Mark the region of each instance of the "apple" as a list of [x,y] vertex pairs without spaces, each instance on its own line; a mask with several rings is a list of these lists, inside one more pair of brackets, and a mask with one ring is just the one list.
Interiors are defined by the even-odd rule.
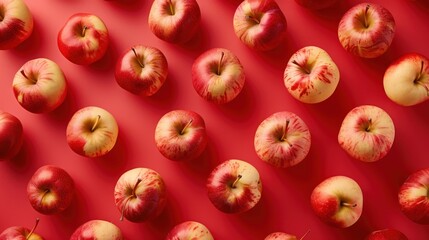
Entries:
[[201,54],[194,62],[192,66],[192,80],[193,86],[197,93],[205,100],[218,104],[228,103],[237,97],[242,90],[245,82],[245,75],[243,67],[239,59],[230,50],[222,48],[212,48]]
[[51,60],[46,58],[37,58],[28,61],[17,71],[13,79],[12,88],[17,101],[25,109],[33,113],[46,113],[51,112],[61,105],[64,101],[67,94],[67,86],[66,79],[63,72],[58,64]]
[[262,185],[259,173],[257,169],[249,163],[242,160],[234,159],[226,160],[213,169],[208,178],[207,183],[208,198],[217,209],[225,213],[234,214],[242,213],[250,210],[258,203],[261,197],[262,189]]
[[37,170],[32,176],[27,185],[27,196],[32,207],[41,214],[50,215],[59,214],[68,208],[71,204],[74,198],[75,191],[74,182],[70,175],[62,168],[52,165],[44,165]]
[[303,236],[298,239],[295,235],[290,234],[282,232],[274,232],[268,235],[264,240],[303,240],[309,232],[308,230]]
[[340,228],[346,228],[351,226],[358,221],[362,213],[363,207],[363,194],[361,189],[357,182],[350,177],[342,176],[334,176],[326,179],[316,186],[312,191],[310,200],[312,209],[317,217],[322,221],[332,226]]
[[295,0],[295,2],[304,7],[310,9],[315,10],[319,10],[328,8],[332,6],[338,2],[340,0]]
[[300,49],[292,55],[288,62],[284,72],[284,84],[290,94],[296,99],[305,103],[319,103],[329,98],[334,92],[339,82],[340,74],[338,67],[326,51],[316,46],[308,46]]
[[287,22],[285,16],[275,0],[266,0],[262,1],[258,0],[244,0],[237,8],[233,17],[233,26],[235,34],[240,40],[243,43],[250,48],[259,51],[267,51],[275,49],[284,41],[286,36]]
[[375,58],[380,56],[386,52],[392,43],[396,29],[396,25],[393,15],[384,7],[374,3],[359,3],[347,11],[342,17],[339,23],[338,30],[338,37],[341,44],[345,50],[357,56],[365,58]]
[[379,107],[372,105],[361,105],[349,111],[343,120],[338,135],[338,141],[340,146],[352,157],[364,162],[375,162],[385,157],[390,150],[393,144],[395,136],[395,129],[393,121],[387,112]]
[[113,240],[120,240],[124,239],[122,235],[121,231],[117,226],[110,222],[104,220],[100,220],[91,220],[86,222],[78,227],[71,236],[70,240],[92,239]]
[[400,208],[404,215],[416,223],[421,224],[429,224],[429,168],[425,168],[412,173],[408,177],[399,189],[398,196]]
[[10,227],[6,229],[1,233],[0,234],[0,240],[43,240],[45,239],[34,231],[37,227],[40,219],[38,217],[35,224],[31,230],[25,227],[20,226],[16,226]]
[[165,183],[159,173],[149,168],[134,168],[123,173],[118,180],[114,189],[114,197],[116,206],[121,214],[121,221],[125,218],[133,223],[142,222],[153,219],[160,215],[164,208],[167,200]]
[[11,49],[16,47],[29,38],[33,31],[34,24],[32,15],[29,9],[26,4],[23,0],[0,0],[0,50],[6,50]]
[[212,235],[207,227],[201,223],[194,221],[185,221],[175,226],[170,230],[165,239],[166,240],[190,239],[207,240],[212,240],[214,239]]
[[401,232],[395,229],[383,229],[381,230],[377,230],[370,233],[365,239],[366,240],[408,240],[408,238]]
[[74,113],[67,126],[66,133],[67,142],[70,148],[76,153],[83,156],[92,158],[96,157],[100,157],[105,155],[112,150],[116,143],[118,134],[118,125],[113,115],[105,109],[94,106],[89,106],[80,109]]
[[293,166],[303,161],[309,152],[311,144],[311,134],[305,122],[297,115],[291,112],[285,111],[277,112],[264,119],[259,125],[255,133],[254,142],[255,151],[260,159],[276,167],[285,168]]
[[0,110],[0,160],[6,160],[11,159],[16,156],[22,147],[24,139],[23,132],[23,126],[21,122],[18,118],[11,114]]
[[115,69],[115,78],[120,87],[134,94],[144,96],[150,96],[156,93],[162,86],[166,80],[168,73],[168,63],[163,53],[158,49],[154,47],[140,45],[136,45],[119,57]]
[[423,102],[429,99],[429,59],[421,54],[415,53],[409,53],[404,55],[389,65],[384,74],[383,83],[385,92],[389,99],[402,106],[412,106]]
[[189,42],[196,34],[200,28],[201,14],[199,6],[196,0],[154,0],[151,7],[148,18],[148,24],[150,29],[155,36],[164,41],[175,44],[183,44]]
[[194,159],[200,156],[205,149],[208,141],[204,119],[197,113],[189,110],[172,110],[161,117],[157,124],[155,131],[155,143],[160,153],[165,157],[171,160],[177,161]]
[[101,59],[107,51],[109,44],[109,35],[108,30],[102,19],[95,15],[88,13],[76,13],[69,17],[65,24],[63,25],[58,34],[57,41],[58,47],[63,56],[71,62],[78,65],[89,65]]

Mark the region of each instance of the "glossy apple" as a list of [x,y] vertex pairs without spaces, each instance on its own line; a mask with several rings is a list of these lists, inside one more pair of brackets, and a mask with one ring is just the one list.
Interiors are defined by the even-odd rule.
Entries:
[[385,157],[392,147],[395,136],[395,127],[393,121],[387,112],[379,107],[372,105],[361,105],[351,110],[344,118],[338,134],[338,141],[340,146],[352,157],[364,162],[375,162]]
[[388,50],[393,40],[396,29],[396,24],[394,18],[388,9],[378,4],[372,3],[359,3],[346,12],[341,19],[338,28],[338,34],[339,40],[344,49],[359,57],[368,58],[375,58],[380,56]]
[[70,175],[63,169],[59,167],[51,165],[44,165],[35,172],[29,181],[27,187],[27,196],[32,207],[41,214],[50,215],[61,213],[69,207],[74,199],[75,191],[74,182]]
[[91,239],[98,240],[96,239],[103,240],[124,240],[121,230],[117,226],[110,222],[103,220],[90,220],[81,225],[75,230],[69,240],[76,240]]
[[135,45],[121,56],[118,59],[115,70],[115,78],[120,87],[134,94],[144,96],[150,96],[156,93],[163,85],[166,80],[168,73],[168,65],[167,60],[162,52],[158,49],[154,47],[139,45]]
[[280,167],[285,168],[293,166],[304,160],[310,150],[311,142],[311,134],[305,122],[297,115],[291,112],[285,111],[277,112],[264,119],[257,128],[254,139],[254,145],[256,153],[260,159],[276,167]]
[[23,133],[23,126],[21,122],[18,118],[11,114],[0,110],[0,160],[6,160],[11,159],[17,155],[21,148],[23,143],[24,138]]
[[403,212],[405,216],[416,223],[428,225],[429,223],[429,168],[425,168],[414,172],[408,176],[408,177],[405,181],[401,186],[399,190],[398,197],[401,211]]
[[59,31],[57,39],[58,48],[65,58],[74,63],[80,65],[89,65],[101,59],[107,51],[109,44],[109,35],[108,30],[102,19],[93,14],[87,13],[75,13],[69,18]]
[[332,6],[338,2],[340,0],[295,0],[295,2],[304,7],[310,9],[315,10],[319,10],[328,8]]
[[385,92],[389,99],[402,106],[412,106],[427,101],[429,98],[429,59],[421,54],[415,53],[409,53],[404,55],[389,65],[384,75],[383,82]]
[[80,109],[74,113],[67,126],[66,133],[67,142],[71,149],[78,154],[87,157],[100,157],[105,155],[112,150],[116,143],[118,134],[118,125],[113,115],[105,109],[94,106],[89,106]]
[[280,45],[284,41],[286,36],[287,22],[285,16],[275,0],[266,0],[262,1],[256,0],[244,0],[237,8],[234,14],[233,21],[233,25],[236,36],[240,39],[240,41],[250,48],[260,51],[265,51],[272,50]]
[[16,47],[29,38],[33,31],[34,24],[32,15],[24,0],[0,0],[0,50],[6,50],[11,49]]
[[163,41],[176,44],[182,44],[191,40],[196,34],[200,28],[201,14],[197,0],[154,0],[149,13],[148,22],[149,27],[153,34]]
[[165,239],[166,240],[190,239],[207,240],[212,240],[214,239],[212,235],[207,227],[201,223],[194,221],[185,221],[175,226],[170,230]]
[[114,191],[114,197],[117,208],[121,214],[121,221],[125,218],[132,222],[143,222],[157,217],[163,210],[166,204],[167,199],[166,192],[166,186],[160,174],[153,170],[148,168],[134,168],[123,173],[117,181]]
[[161,117],[156,126],[155,133],[155,143],[160,153],[165,157],[171,160],[178,161],[195,159],[201,155],[205,149],[208,141],[204,119],[196,112],[188,110],[172,110]]
[[401,232],[395,229],[380,229],[382,230],[377,230],[370,233],[365,239],[366,240],[408,240],[408,238]]
[[332,226],[340,228],[346,228],[351,226],[357,222],[362,214],[363,206],[363,193],[358,183],[350,177],[342,176],[334,176],[326,179],[314,188],[311,195],[311,206],[316,216],[324,222]]
[[245,75],[243,67],[238,58],[230,50],[222,48],[213,48],[206,51],[199,56],[194,62],[192,66],[192,82],[195,90],[205,100],[218,104],[228,103],[237,97],[244,87],[245,79]]
[[319,103],[329,98],[335,91],[340,79],[340,73],[338,67],[326,51],[316,46],[308,46],[300,49],[292,55],[288,62],[284,72],[284,83],[289,93],[296,99],[305,103]]
[[25,109],[33,113],[47,113],[53,111],[63,103],[67,94],[67,85],[65,76],[62,70],[58,64],[51,60],[46,58],[37,58],[28,61],[17,71],[14,77],[12,86],[15,97],[19,104]]
[[217,209],[225,213],[236,214],[245,212],[253,208],[260,200],[262,192],[262,185],[259,173],[257,169],[249,163],[241,160],[232,159],[224,162],[215,167],[210,174],[207,181],[208,198]]
[[290,234],[283,232],[274,232],[268,235],[264,240],[303,240],[309,232],[308,230],[303,236],[298,239],[295,235]]
[[45,239],[34,231],[37,227],[39,222],[39,218],[37,218],[35,224],[31,230],[25,227],[20,226],[16,226],[10,227],[6,229],[2,232],[0,234],[0,240],[43,240]]

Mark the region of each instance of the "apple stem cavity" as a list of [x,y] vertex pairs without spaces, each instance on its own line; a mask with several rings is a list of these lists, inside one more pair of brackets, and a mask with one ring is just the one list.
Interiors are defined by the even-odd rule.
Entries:
[[310,230],[311,229],[307,230],[307,232],[298,240],[302,240],[309,234]]
[[243,176],[239,174],[233,183],[232,182],[231,188],[236,188],[236,185],[238,182],[242,177]]
[[221,75],[221,67],[225,52],[224,54],[223,50],[221,53],[221,56],[219,60],[217,72],[217,75]]
[[101,118],[100,114],[99,116],[98,114],[93,125],[91,128],[91,132],[94,132]]
[[33,84],[37,83],[37,79],[33,79],[28,77],[24,70],[21,70],[20,72],[23,76],[25,78],[28,80],[29,80],[33,83],[35,83]]
[[36,218],[36,220],[35,224],[29,233],[26,237],[25,239],[30,239],[31,236],[34,232],[37,227],[40,220],[39,218]]
[[130,198],[134,198],[137,197],[136,192],[136,191],[138,184],[143,180],[139,177],[136,182],[133,188],[132,193],[132,194],[127,197],[126,202],[122,207],[120,221],[123,221],[124,217],[125,206],[128,205]]
[[190,127],[193,121],[193,119],[190,119],[188,122],[181,131],[180,134],[181,135],[185,134],[186,130],[186,129]]
[[256,24],[260,24],[260,20],[253,15],[246,15],[246,20],[249,20],[255,22]]
[[171,15],[175,15],[175,10],[173,5],[172,0],[169,0],[169,7],[170,13]]
[[132,48],[132,50],[137,60],[137,61],[141,68],[144,68],[145,67],[144,63],[140,60],[140,58],[135,49],[136,48]]
[[292,63],[298,66],[302,69],[303,69],[306,74],[310,74],[311,72],[308,68],[300,64],[295,60],[293,60]]

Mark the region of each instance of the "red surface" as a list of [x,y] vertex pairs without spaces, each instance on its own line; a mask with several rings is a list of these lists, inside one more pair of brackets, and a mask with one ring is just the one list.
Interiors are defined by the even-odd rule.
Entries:
[[[307,239],[361,239],[373,230],[390,227],[398,229],[414,240],[429,239],[429,227],[412,223],[400,212],[397,197],[398,188],[410,173],[429,166],[427,154],[429,126],[429,102],[412,107],[402,107],[391,102],[385,95],[382,84],[382,77],[389,63],[406,53],[415,51],[428,56],[429,7],[407,0],[388,1],[373,0],[388,7],[396,19],[397,33],[389,51],[380,58],[369,60],[357,58],[343,50],[337,38],[337,25],[341,16],[349,8],[360,1],[346,0],[335,9],[316,13],[302,8],[293,1],[278,1],[288,21],[287,40],[282,47],[271,53],[258,53],[247,48],[234,36],[232,18],[239,0],[198,0],[202,14],[202,27],[198,36],[189,44],[182,46],[173,45],[157,39],[148,29],[147,20],[151,1],[137,0],[133,3],[125,4],[99,0],[95,1],[78,0],[72,1],[45,0],[41,1],[26,1],[34,16],[35,28],[31,37],[17,49],[0,52],[0,108],[17,116],[24,124],[25,144],[17,159],[0,163],[0,180],[1,203],[0,231],[12,225],[33,226],[36,216],[41,218],[37,232],[47,239],[67,239],[78,226],[91,219],[101,219],[111,221],[121,228],[126,239],[163,239],[174,225],[187,220],[196,220],[206,225],[217,239],[262,239],[272,231],[283,231],[300,236],[310,229]],[[386,158],[374,163],[364,163],[350,158],[337,144],[337,134],[344,115],[354,107],[363,104],[373,104],[383,108],[391,115],[396,127],[396,137],[393,148]],[[312,134],[312,145],[308,157],[298,165],[289,169],[276,169],[258,159],[253,146],[253,137],[259,123],[273,112],[289,110],[299,115],[308,125]],[[309,105],[298,102],[290,96],[283,84],[282,76],[287,60],[297,49],[309,45],[316,45],[326,50],[338,65],[342,75],[337,90],[329,100],[319,104]],[[231,158],[238,158],[252,163],[260,172],[263,185],[263,194],[260,203],[251,211],[238,215],[228,215],[218,211],[207,198],[205,185],[208,174],[218,163]],[[212,47],[223,47],[231,50],[238,56],[245,68],[247,82],[240,96],[229,104],[220,106],[208,103],[197,95],[191,83],[191,68],[193,61],[199,54]],[[32,114],[23,109],[14,98],[11,87],[14,74],[26,61],[39,57],[47,57],[57,62],[62,68],[67,78],[69,90],[66,101],[54,112],[47,114]],[[114,205],[113,190],[119,176],[127,170],[136,167],[149,167],[159,172],[166,182],[169,200],[163,214],[155,220],[138,224],[119,220],[120,214]],[[157,121],[164,113],[174,109],[190,109],[196,111],[205,119],[210,141],[207,149],[201,158],[192,162],[172,162],[162,157],[154,144],[154,132]],[[312,188],[331,175],[344,175],[354,178],[360,185],[364,194],[364,208],[362,218],[350,228],[339,229],[325,225],[313,214],[309,201]],[[165,85],[156,95],[147,98],[134,96],[119,87],[114,78],[114,65],[119,54],[135,44],[143,44],[157,47],[165,54],[169,63],[169,76]],[[100,16],[105,22],[110,32],[111,45],[105,58],[89,67],[75,65],[67,61],[58,50],[56,41],[57,33],[68,17],[77,12],[89,12]],[[68,121],[76,110],[89,105],[103,107],[115,116],[119,125],[119,136],[117,144],[112,152],[100,159],[87,159],[72,152],[66,143],[65,132]],[[55,216],[43,216],[31,208],[26,196],[26,184],[36,169],[45,164],[54,164],[68,171],[76,183],[76,200],[66,212]]]

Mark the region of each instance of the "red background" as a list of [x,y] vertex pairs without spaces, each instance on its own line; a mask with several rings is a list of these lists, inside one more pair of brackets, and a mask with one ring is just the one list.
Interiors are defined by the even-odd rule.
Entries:
[[[393,43],[386,54],[376,59],[363,59],[355,57],[343,50],[337,38],[337,25],[343,13],[349,8],[361,1],[346,0],[333,9],[317,12],[304,9],[291,0],[278,2],[288,21],[287,40],[278,50],[267,53],[255,52],[243,45],[233,33],[232,18],[240,0],[198,0],[202,15],[201,32],[187,45],[173,45],[157,39],[149,30],[147,22],[151,1],[136,0],[128,3],[97,0],[41,0],[26,1],[34,17],[35,25],[33,35],[15,50],[0,51],[0,109],[12,113],[22,121],[25,133],[25,143],[19,155],[13,161],[0,162],[0,214],[0,231],[14,225],[33,226],[35,217],[42,218],[37,231],[47,239],[67,239],[78,226],[91,219],[104,219],[117,224],[127,239],[162,239],[174,225],[186,220],[196,220],[206,225],[216,239],[262,239],[272,231],[283,231],[300,236],[310,229],[307,239],[361,239],[371,231],[388,227],[400,230],[413,240],[429,239],[429,227],[411,222],[400,212],[397,197],[398,188],[410,173],[429,166],[427,156],[429,125],[428,102],[412,107],[402,107],[389,100],[383,91],[382,80],[384,71],[391,62],[407,52],[418,52],[429,57],[429,6],[408,0],[378,1],[390,10],[396,20],[397,30]],[[337,144],[337,135],[341,122],[348,111],[361,104],[372,104],[384,108],[394,120],[396,131],[394,146],[386,158],[374,163],[363,163],[349,157]],[[272,113],[285,110],[295,112],[307,123],[312,134],[312,145],[308,157],[297,166],[287,169],[276,169],[258,159],[253,146],[254,133],[259,123]],[[311,105],[301,103],[291,97],[283,84],[283,71],[290,56],[300,48],[309,45],[316,45],[326,50],[338,65],[341,75],[340,83],[333,96],[323,103]],[[228,215],[216,210],[207,198],[205,185],[208,174],[217,164],[231,158],[236,158],[248,161],[260,171],[264,189],[262,199],[254,209],[240,215]],[[147,167],[156,170],[164,177],[168,190],[168,204],[160,218],[144,223],[119,222],[120,214],[114,205],[113,190],[117,180],[122,173],[134,167]],[[69,92],[65,102],[54,112],[46,114],[33,114],[23,109],[14,98],[11,85],[15,73],[26,61],[39,57],[51,58],[61,66],[67,78]],[[191,83],[191,66],[196,56],[213,47],[223,47],[232,50],[240,59],[245,69],[246,83],[242,93],[231,103],[219,106],[207,102],[198,96]],[[205,120],[210,141],[207,149],[200,159],[190,162],[173,162],[162,157],[154,144],[154,129],[160,117],[172,109],[190,109],[199,113]],[[361,219],[349,229],[339,229],[325,225],[313,214],[309,200],[312,189],[324,179],[334,175],[344,175],[354,178],[361,186],[364,196],[364,209]],[[119,87],[114,78],[114,65],[118,56],[135,44],[142,44],[157,47],[165,54],[169,64],[169,77],[160,91],[152,97],[137,97]],[[69,16],[78,12],[90,12],[102,18],[109,29],[111,43],[107,55],[100,61],[90,66],[77,66],[66,60],[58,50],[56,41],[58,32]],[[76,110],[89,105],[103,107],[115,116],[119,126],[119,136],[116,146],[107,156],[97,159],[88,159],[73,153],[66,143],[65,132],[68,121]],[[68,210],[56,216],[43,216],[31,208],[26,196],[26,185],[33,173],[44,164],[54,164],[68,171],[76,183],[76,200]]]

